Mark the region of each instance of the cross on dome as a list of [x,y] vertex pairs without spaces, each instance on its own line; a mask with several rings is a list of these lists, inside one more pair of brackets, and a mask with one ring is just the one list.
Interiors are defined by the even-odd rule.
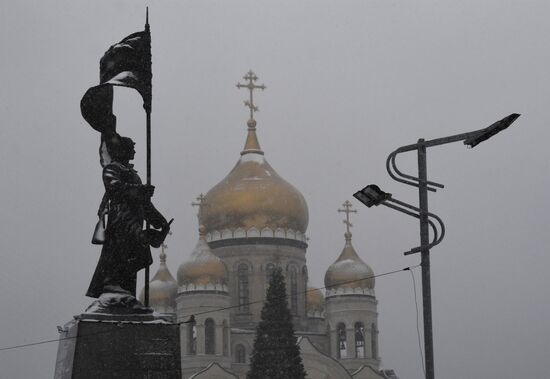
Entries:
[[161,248],[160,259],[161,263],[165,263],[166,259],[166,255],[165,250],[166,249],[169,247],[165,244],[163,243],[161,244]]
[[206,201],[206,198],[202,192],[196,199],[199,202],[192,202],[191,205],[194,206],[198,206],[199,211],[197,215],[199,219],[199,237],[202,239],[206,238],[205,237],[205,229],[204,225],[200,224],[201,215],[204,206],[208,205]]
[[[164,242],[161,245],[161,252],[159,256],[161,263],[165,263],[166,261],[166,256],[165,249],[169,248],[168,247]],[[169,230],[168,235],[172,235],[172,232],[170,231]]]
[[236,87],[240,89],[243,88],[248,88],[250,95],[249,100],[245,100],[244,103],[245,106],[249,107],[250,111],[250,118],[249,123],[254,123],[254,113],[260,110],[254,103],[253,96],[253,90],[258,89],[264,90],[267,88],[264,84],[256,85],[255,83],[258,78],[255,73],[251,70],[242,78],[249,82],[244,84],[238,83],[237,82]]
[[199,193],[201,194],[196,198],[197,202],[192,202],[191,205],[194,206],[198,206],[199,210],[199,214],[203,206],[207,205],[206,200],[206,198],[203,193]]
[[357,210],[353,210],[351,209],[352,205],[352,203],[347,200],[341,205],[345,208],[343,209],[338,209],[338,212],[345,213],[346,213],[346,219],[342,221],[344,222],[342,223],[346,224],[346,233],[347,234],[351,235],[350,230],[350,229],[353,225],[350,221],[350,213],[357,213]]

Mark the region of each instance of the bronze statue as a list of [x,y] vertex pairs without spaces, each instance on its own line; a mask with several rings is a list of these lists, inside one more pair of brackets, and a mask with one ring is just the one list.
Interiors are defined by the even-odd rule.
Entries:
[[[163,242],[170,229],[170,224],[154,206],[151,202],[151,198],[154,192],[154,186],[142,183],[140,178],[130,162],[135,156],[134,143],[130,138],[122,137],[115,133],[108,137],[104,136],[104,140],[108,159],[104,162],[103,175],[103,180],[106,191],[98,212],[100,218],[107,214],[106,227],[101,255],[86,295],[90,297],[96,298],[105,293],[114,293],[135,296],[136,292],[136,275],[138,271],[149,266],[152,262],[150,246],[159,247]],[[144,221],[148,222],[153,227],[160,230],[150,229],[144,229]]]

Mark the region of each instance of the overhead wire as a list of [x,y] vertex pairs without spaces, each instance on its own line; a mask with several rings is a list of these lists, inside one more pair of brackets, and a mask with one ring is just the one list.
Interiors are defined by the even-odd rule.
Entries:
[[[330,288],[361,281],[389,275],[405,271],[418,267],[420,265],[415,265],[417,266],[408,267],[401,269],[391,271],[380,274],[347,281],[343,281],[329,286],[319,287],[306,290],[301,292],[307,295],[307,293],[312,292],[323,289],[330,289]],[[266,301],[266,299],[262,299],[241,304],[234,305],[201,312],[198,312],[182,316],[182,318],[201,315],[230,309],[238,308],[255,304],[262,303]],[[187,321],[178,323],[176,324],[188,323]],[[283,296],[286,297],[286,295]]]
[[[84,335],[69,336],[61,337],[54,339],[39,341],[23,344],[9,346],[0,348],[0,351],[4,351],[35,346],[44,344],[64,341],[79,338],[84,338],[107,333],[112,333],[112,329],[107,331],[92,333]],[[416,265],[403,268],[361,278],[352,280],[339,282],[332,285],[314,288],[303,291],[300,293],[308,294],[307,293],[323,289],[328,289],[342,285],[390,275],[405,271],[409,271],[420,266],[421,265]],[[218,308],[201,312],[198,312],[181,316],[184,318],[194,319],[195,316],[218,312],[222,311],[265,302],[267,299],[258,300],[236,305]],[[141,322],[123,321],[122,320],[117,323],[118,325],[142,323]],[[174,323],[170,325],[179,325],[193,323],[189,321],[182,321]],[[281,297],[286,297],[286,294]]]

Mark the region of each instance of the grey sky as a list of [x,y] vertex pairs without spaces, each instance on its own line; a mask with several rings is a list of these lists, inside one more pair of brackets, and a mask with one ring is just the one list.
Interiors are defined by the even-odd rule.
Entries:
[[[432,274],[436,376],[448,379],[481,378],[547,378],[550,346],[549,210],[548,103],[550,96],[549,2],[542,1],[252,1],[167,1],[150,4],[153,52],[153,182],[157,186],[154,201],[167,217],[174,217],[173,234],[168,240],[168,264],[174,275],[179,264],[188,258],[197,238],[196,211],[189,205],[200,192],[206,192],[226,175],[237,160],[245,140],[247,111],[241,103],[248,95],[234,86],[251,67],[269,88],[255,97],[261,111],[257,114],[259,142],[274,169],[303,193],[310,209],[308,264],[313,286],[322,286],[325,271],[343,249],[345,225],[336,210],[354,191],[369,183],[377,183],[403,201],[417,202],[416,191],[391,180],[385,172],[385,156],[401,144],[482,128],[513,112],[523,114],[513,127],[471,151],[458,144],[428,151],[429,177],[446,185],[444,190],[430,196],[430,209],[443,218],[449,231],[443,243],[432,253]],[[80,117],[79,100],[87,88],[98,81],[98,62],[108,46],[143,27],[145,3],[138,1],[5,1],[0,4],[0,114],[2,118],[0,158],[2,212],[0,227],[2,270],[0,277],[0,347],[57,338],[56,325],[62,325],[92,301],[84,296],[100,251],[89,243],[103,189],[97,151],[100,136]],[[377,279],[376,292],[379,302],[380,351],[385,368],[395,368],[402,379],[422,378],[417,342],[411,277],[405,273]],[[402,252],[418,244],[417,221],[384,208],[368,209],[355,202],[353,242],[358,254],[379,273],[417,264],[419,256],[403,257]],[[0,379],[52,378],[57,343],[0,353]],[[137,168],[144,177],[144,115],[138,95],[128,90],[115,91],[115,108],[121,132],[137,139]],[[401,167],[414,171],[416,156],[401,156]],[[157,251],[152,271],[159,267]]]

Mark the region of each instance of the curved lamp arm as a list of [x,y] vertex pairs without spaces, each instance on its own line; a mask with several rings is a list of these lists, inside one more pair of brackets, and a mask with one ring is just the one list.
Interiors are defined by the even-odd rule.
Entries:
[[[411,211],[405,209],[392,204],[384,203],[381,204],[387,207],[398,211],[418,219],[420,218],[420,215]],[[434,237],[432,242],[433,243],[429,244],[434,246],[441,241],[438,238],[438,232],[436,227],[434,223],[430,220],[428,220],[428,222],[432,229]],[[411,254],[408,252],[403,253],[406,255]]]
[[[421,210],[418,208],[406,203],[391,197],[381,204],[397,210],[403,213],[407,214],[416,218],[420,218]],[[443,239],[445,235],[445,226],[441,218],[433,213],[427,212],[428,217],[435,219],[439,223],[441,232],[439,236],[437,236],[437,232],[434,232],[434,240],[429,244],[425,246],[418,246],[404,253],[406,255],[414,254],[415,253],[420,252],[425,249],[430,249],[435,246],[439,244]],[[436,230],[435,226],[431,220],[428,221],[434,231]],[[386,202],[392,202],[401,206],[402,207],[395,206]],[[416,213],[406,210],[410,209],[416,212]],[[408,208],[404,209],[400,207]]]
[[[386,161],[386,169],[389,175],[396,181],[416,187],[419,187],[420,178],[403,173],[398,169],[395,161],[397,154],[401,153],[400,149],[398,149],[389,155]],[[426,181],[427,186],[427,190],[432,192],[436,192],[436,189],[429,186],[444,188],[444,185],[439,183],[430,181]],[[400,179],[404,177],[406,179]],[[392,172],[392,168],[394,172],[396,173]],[[397,177],[400,176],[401,178]],[[409,179],[411,180],[404,180]]]
[[[411,175],[405,174],[398,169],[395,161],[397,154],[410,151],[418,150],[421,146],[426,147],[430,147],[462,141],[466,145],[471,148],[497,134],[511,125],[520,115],[513,113],[485,128],[474,131],[425,141],[421,140],[417,143],[400,147],[389,155],[386,161],[386,168],[389,175],[395,180],[402,183],[416,187],[419,187],[420,179]],[[445,188],[443,185],[435,182],[426,181],[427,191],[436,192],[436,189],[431,187]]]

